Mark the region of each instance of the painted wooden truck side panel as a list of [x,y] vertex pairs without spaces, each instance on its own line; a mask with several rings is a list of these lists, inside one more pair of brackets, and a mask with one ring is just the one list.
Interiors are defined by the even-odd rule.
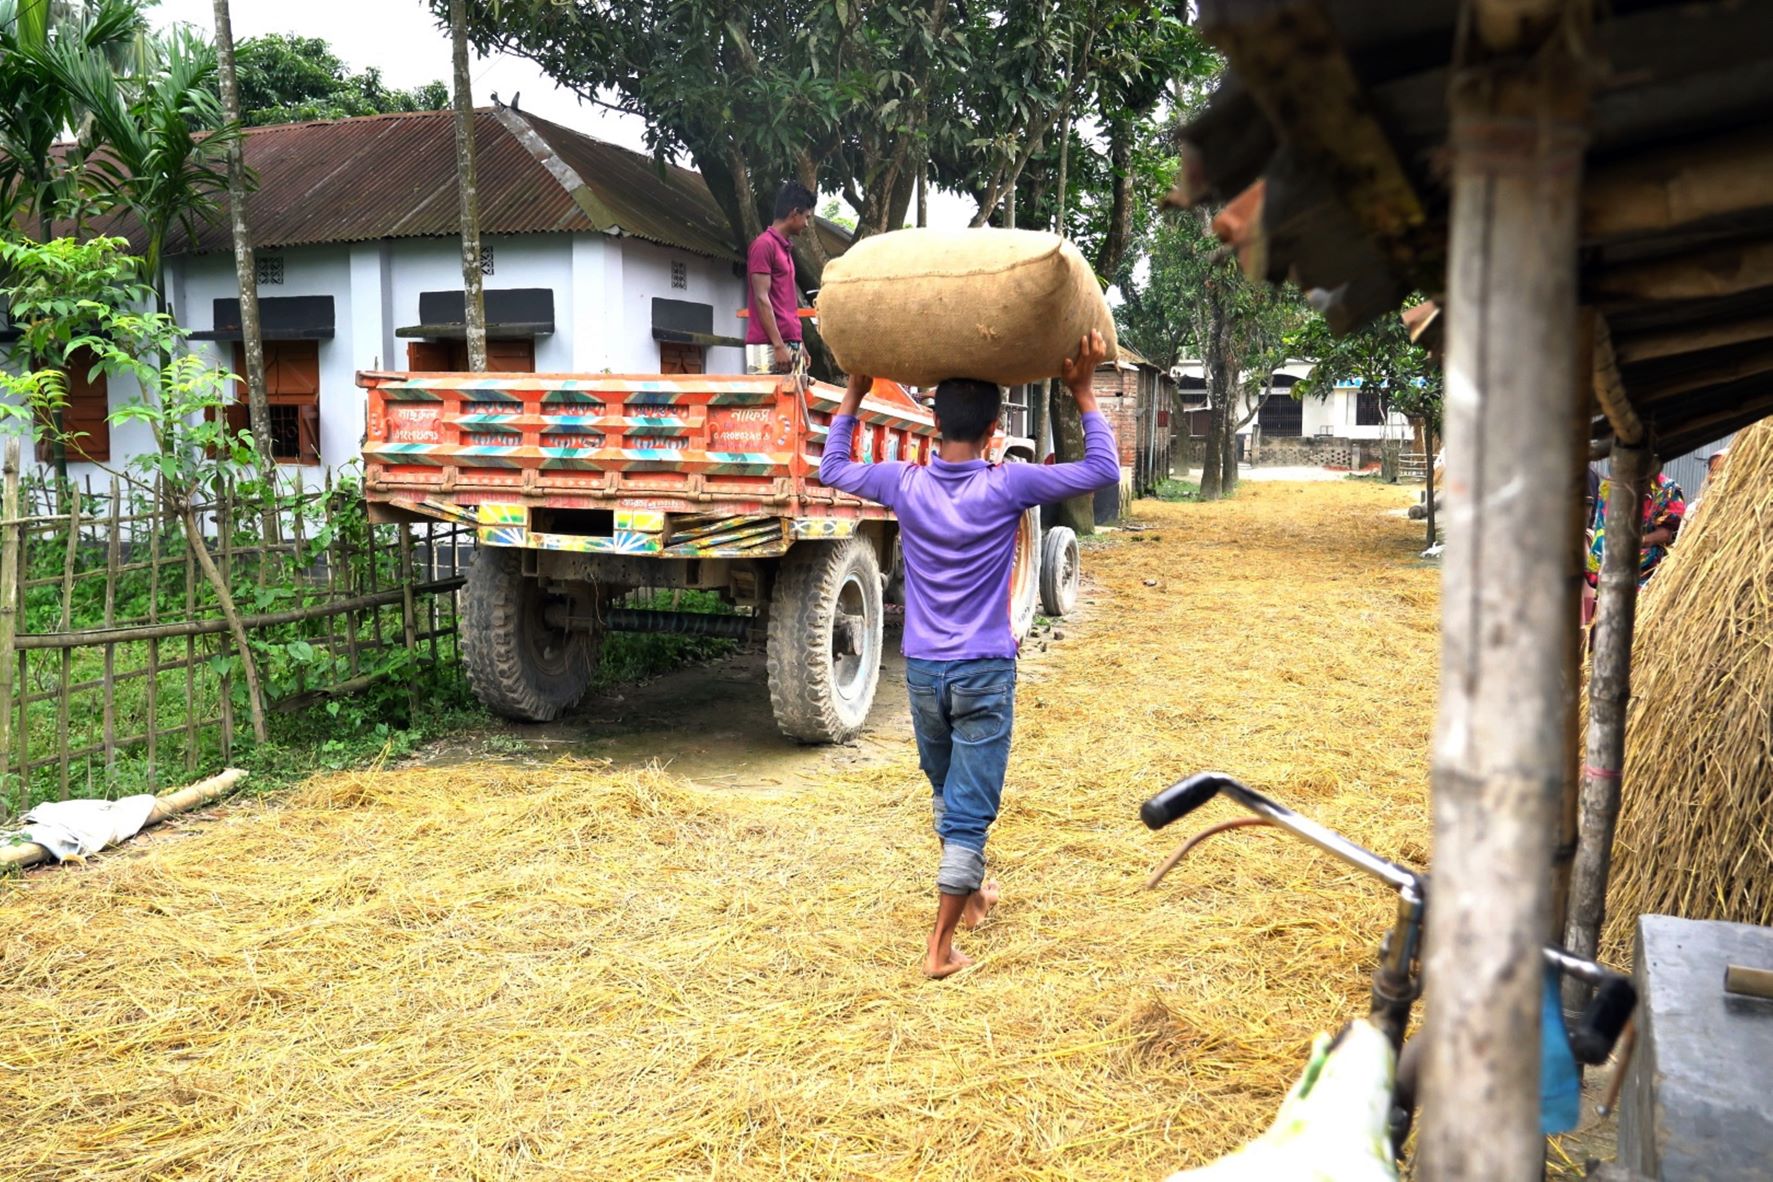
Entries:
[[[867,520],[891,521],[889,510],[818,483],[818,462],[842,391],[834,386],[763,375],[627,375],[413,373],[367,371],[357,376],[367,393],[366,488],[372,511],[383,517],[417,516],[468,523],[485,545],[668,558],[778,557],[800,538],[848,538]],[[929,413],[898,385],[878,380],[863,406],[853,454],[860,461],[927,461],[935,445],[935,424]]]

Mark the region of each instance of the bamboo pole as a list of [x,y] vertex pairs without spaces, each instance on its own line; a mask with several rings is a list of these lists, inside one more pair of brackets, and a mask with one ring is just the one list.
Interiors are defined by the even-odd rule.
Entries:
[[[231,559],[231,546],[233,535],[231,508],[236,490],[235,485],[224,477],[218,486],[215,508],[219,558],[215,565],[221,576],[216,588],[230,595],[233,584],[233,565]],[[232,679],[224,664],[218,680],[219,693],[220,751],[222,762],[231,762],[235,729],[235,723],[232,699]],[[244,669],[253,659],[247,644],[237,639],[236,647]],[[230,603],[223,602],[224,616],[231,616]],[[253,692],[249,675],[248,692]],[[257,737],[262,742],[265,736],[261,734]]]
[[1553,944],[1561,941],[1569,905],[1572,871],[1577,847],[1581,791],[1582,737],[1580,698],[1582,658],[1581,594],[1586,575],[1584,503],[1587,495],[1587,470],[1598,334],[1603,330],[1599,316],[1587,312],[1579,318],[1578,350],[1573,389],[1576,406],[1570,442],[1571,485],[1564,498],[1573,543],[1567,554],[1564,587],[1565,617],[1560,640],[1564,656],[1560,719],[1564,745],[1559,807],[1554,831],[1551,867],[1552,894],[1545,939]]
[[[158,782],[158,706],[160,664],[159,637],[148,637],[147,646],[149,676],[145,685],[145,716],[147,732],[146,773],[150,791]],[[163,534],[166,524],[162,482],[157,479],[155,497],[148,515],[150,526],[149,555],[149,592],[148,619],[150,627],[158,623]]]
[[[0,486],[0,515],[4,515],[4,523],[0,525],[0,773],[10,770],[12,763],[12,716],[14,705],[14,643],[18,614],[20,566],[19,561],[19,543],[24,527],[19,520],[20,468],[21,447],[17,435],[6,439],[3,462],[0,467],[4,482]],[[21,755],[17,810],[21,816],[29,805]]]
[[1642,422],[1625,391],[1607,322],[1604,316],[1591,312],[1589,319],[1593,352],[1593,394],[1614,432],[1615,438],[1628,445],[1640,444],[1645,435]]
[[402,603],[402,618],[405,648],[408,660],[406,676],[409,692],[409,725],[415,725],[419,714],[417,617],[414,587],[415,582],[410,524],[402,523],[394,527],[398,534],[399,577],[403,594]]
[[[68,536],[65,550],[61,594],[61,627],[65,631],[71,627],[71,604],[75,570],[77,565],[82,498],[78,489],[71,484],[66,487]],[[59,693],[57,699],[57,753],[59,757],[59,799],[65,800],[69,797],[68,738],[70,715],[70,694],[67,688],[72,680],[72,650],[63,650],[60,663]]]
[[1428,1182],[1526,1182],[1542,1176],[1544,1142],[1539,1133],[1539,1021],[1543,990],[1538,949],[1551,925],[1548,862],[1566,751],[1560,711],[1567,669],[1562,637],[1571,610],[1565,593],[1576,539],[1568,513],[1543,514],[1529,530],[1506,525],[1568,497],[1574,477],[1577,215],[1584,144],[1585,82],[1568,39],[1547,42],[1525,65],[1476,65],[1459,73],[1452,94],[1452,206],[1446,339],[1447,545],[1443,574],[1443,664],[1433,762],[1435,878],[1426,949],[1427,1015],[1417,1176]]
[[[1589,689],[1589,717],[1582,785],[1580,835],[1566,935],[1567,947],[1579,956],[1594,957],[1603,921],[1614,834],[1618,816],[1630,689],[1631,648],[1637,602],[1639,557],[1643,527],[1642,499],[1654,463],[1648,445],[1628,446],[1622,443],[1614,447],[1604,523],[1605,537],[1594,624],[1593,663]],[[1572,979],[1566,983],[1566,1007],[1586,1001],[1588,989]]]
[[[122,509],[120,481],[113,475],[110,485],[110,515],[107,552],[107,577],[104,608],[104,625],[109,628],[115,624],[116,591],[121,561],[121,525]],[[108,783],[115,768],[116,709],[115,678],[115,644],[104,645],[102,703],[102,719],[106,777]]]
[[[244,769],[229,768],[216,775],[158,797],[144,824],[144,828],[154,826],[171,817],[216,800],[232,791],[248,774]],[[20,870],[52,859],[49,851],[36,843],[26,842],[0,849],[0,873],[10,870]]]

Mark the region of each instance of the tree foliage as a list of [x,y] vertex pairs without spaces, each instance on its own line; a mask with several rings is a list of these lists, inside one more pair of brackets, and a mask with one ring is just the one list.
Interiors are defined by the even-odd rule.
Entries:
[[121,74],[100,57],[71,46],[53,46],[46,58],[49,79],[87,114],[81,134],[69,155],[69,164],[95,182],[99,207],[118,204],[131,212],[143,227],[142,253],[156,289],[163,295],[162,268],[165,243],[175,225],[194,232],[198,219],[213,217],[219,208],[216,197],[226,189],[226,152],[239,130],[223,121],[216,79],[217,61],[214,45],[182,26],[142,42],[137,68]]
[[323,38],[285,34],[270,34],[243,40],[236,49],[236,66],[240,89],[242,123],[251,126],[397,112],[441,110],[449,106],[449,90],[440,79],[410,90],[391,89],[383,83],[379,69],[352,71]]
[[1297,397],[1324,397],[1338,384],[1356,384],[1365,389],[1379,391],[1383,407],[1412,419],[1426,420],[1437,434],[1441,428],[1444,381],[1441,365],[1424,349],[1413,343],[1400,317],[1386,316],[1358,331],[1339,338],[1333,336],[1321,316],[1312,315],[1300,343],[1302,354],[1315,362],[1311,375],[1294,388]]
[[[719,0],[473,0],[471,18],[476,47],[525,55],[581,97],[637,114],[647,122],[649,145],[659,156],[685,155],[704,174],[740,245],[761,230],[774,190],[789,177],[846,200],[862,237],[903,225],[921,173],[980,200],[980,221],[1000,219],[1012,195],[1035,188],[1029,162],[1055,144],[1066,143],[1081,157],[1100,155],[1117,175],[1101,216],[1131,223],[1130,166],[1138,121],[1157,107],[1171,78],[1194,69],[1206,55],[1194,33],[1164,5],[1133,0],[1024,0],[994,7],[952,0],[839,0],[813,5],[735,5]],[[1097,262],[1117,265],[1131,235],[1108,230]],[[1104,134],[1071,138],[1071,120],[1088,115]],[[823,258],[805,259],[814,282]],[[434,13],[445,14],[447,0],[431,0]]]
[[99,66],[114,67],[120,63],[146,27],[135,0],[95,0],[72,7],[51,5],[47,0],[0,0],[0,119],[0,226],[12,226],[24,213],[32,212],[47,238],[47,225],[74,193],[74,176],[55,155],[54,147],[88,115],[80,99],[57,81],[53,63],[87,57]]

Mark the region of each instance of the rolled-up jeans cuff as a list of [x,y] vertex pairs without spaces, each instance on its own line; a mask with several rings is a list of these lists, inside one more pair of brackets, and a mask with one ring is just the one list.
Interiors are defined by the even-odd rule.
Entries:
[[947,840],[943,848],[937,879],[939,893],[950,895],[969,895],[980,888],[984,878],[985,862],[983,853]]

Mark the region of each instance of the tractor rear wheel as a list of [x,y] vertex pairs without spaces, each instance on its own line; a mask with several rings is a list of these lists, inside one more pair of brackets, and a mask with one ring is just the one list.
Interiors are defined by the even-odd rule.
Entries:
[[1032,629],[1040,602],[1041,578],[1041,532],[1039,508],[1031,508],[1023,513],[1015,539],[1015,550],[1009,586],[1011,634],[1019,644]]
[[590,684],[597,646],[594,634],[550,627],[544,618],[550,599],[538,580],[523,576],[520,549],[482,545],[476,549],[466,580],[459,631],[462,660],[471,688],[480,702],[490,711],[514,721],[550,722],[579,701]]
[[767,670],[772,708],[779,729],[790,737],[809,743],[844,743],[856,738],[867,718],[878,682],[884,638],[881,570],[873,544],[859,537],[836,542],[802,541],[787,553],[778,569],[770,602],[767,636]]
[[1074,608],[1078,593],[1080,574],[1079,547],[1075,532],[1070,527],[1060,526],[1048,531],[1044,542],[1040,577],[1042,609],[1047,616],[1057,618],[1066,615]]

